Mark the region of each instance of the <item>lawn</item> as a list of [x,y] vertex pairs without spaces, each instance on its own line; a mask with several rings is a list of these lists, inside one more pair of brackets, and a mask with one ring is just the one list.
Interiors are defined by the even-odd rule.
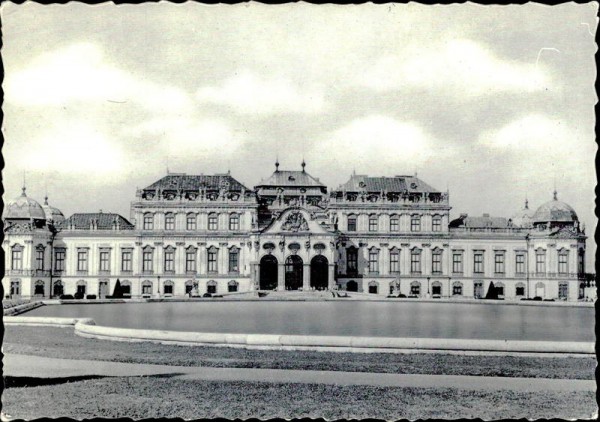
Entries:
[[542,393],[516,393],[509,391],[465,391],[447,388],[393,388],[362,386],[358,387],[350,386],[232,382],[211,382],[180,380],[161,377],[122,377],[87,380],[48,386],[6,389],[3,394],[4,411],[12,417],[22,419],[69,417],[78,419],[96,417],[116,418],[125,417],[134,419],[160,417],[192,419],[197,418],[258,418],[262,419],[279,418],[287,419],[304,417],[333,419],[372,418],[387,420],[429,418],[480,418],[484,419],[515,418],[557,418],[561,419],[590,418],[597,410],[593,392],[583,393],[546,392]]
[[594,379],[595,357],[573,358],[539,357],[469,356],[425,353],[405,354],[375,353],[351,353],[265,350],[252,350],[228,348],[179,346],[144,343],[115,342],[106,340],[87,339],[75,335],[72,328],[31,327],[7,326],[4,336],[3,351],[9,353],[35,355],[59,358],[102,360],[122,362],[193,366],[249,368],[299,369],[372,372],[385,373],[430,374],[581,379]]

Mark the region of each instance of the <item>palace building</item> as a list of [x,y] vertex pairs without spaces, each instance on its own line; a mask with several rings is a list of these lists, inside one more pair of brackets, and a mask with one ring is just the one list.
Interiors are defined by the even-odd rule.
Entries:
[[510,300],[534,298],[578,301],[585,276],[585,233],[574,210],[555,196],[535,210],[526,205],[510,218],[462,215],[451,222],[449,196],[414,176],[378,177],[352,174],[347,182],[332,191],[306,171],[304,161],[300,171],[280,170],[278,162],[272,174],[251,190],[229,174],[193,175],[170,173],[137,192],[131,206],[130,220],[115,213],[76,213],[67,218],[56,208],[28,197],[24,187],[21,196],[7,203],[3,214],[5,262],[4,291],[6,296],[50,298],[72,295],[76,298],[102,298],[117,294],[135,298],[204,296],[275,290],[343,290],[375,295],[426,298],[494,298]]

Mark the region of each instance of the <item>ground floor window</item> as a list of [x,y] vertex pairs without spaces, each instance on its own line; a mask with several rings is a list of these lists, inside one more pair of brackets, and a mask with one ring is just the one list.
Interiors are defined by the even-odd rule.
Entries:
[[421,287],[420,283],[416,282],[413,282],[410,289],[411,295],[420,295]]
[[515,291],[515,295],[518,296],[525,296],[525,286],[523,285],[516,285]]
[[503,297],[504,295],[504,285],[499,283],[498,282],[495,287],[498,297]]
[[235,281],[233,280],[228,283],[228,292],[237,292],[238,290],[238,283]]
[[58,281],[54,282],[53,291],[53,296],[55,296],[59,297],[64,294],[64,289],[61,281],[60,280],[56,280]]
[[369,283],[368,290],[370,294],[377,294],[378,292],[378,284],[374,281],[373,281]]
[[193,290],[193,282],[190,280],[186,282],[185,287],[185,292],[188,296]]
[[213,280],[212,280],[208,282],[207,287],[207,293],[213,294],[217,293],[217,283]]
[[461,296],[463,293],[463,287],[461,283],[454,283],[453,286],[452,294],[455,296]]
[[559,299],[563,300],[567,300],[568,296],[568,284],[566,283],[559,283],[558,295]]
[[123,295],[131,295],[131,286],[129,281],[125,281],[121,283],[121,291]]
[[11,281],[10,288],[10,295],[20,295],[20,281]]
[[441,297],[441,283],[437,282],[434,282],[432,286],[432,295],[440,295]]
[[39,296],[44,296],[45,294],[45,289],[44,282],[41,280],[37,280],[34,287],[34,295]]
[[164,285],[164,294],[173,294],[173,282],[171,281],[166,281]]
[[152,292],[152,286],[151,282],[147,281],[142,284],[142,294],[147,295],[151,294]]
[[352,292],[357,292],[358,290],[358,284],[356,281],[352,280],[351,280],[346,283],[346,290]]
[[85,283],[86,282],[80,282],[81,284],[78,283],[77,287],[76,285],[76,291],[75,298],[77,299],[81,299],[85,297],[86,293],[86,285],[82,283]]

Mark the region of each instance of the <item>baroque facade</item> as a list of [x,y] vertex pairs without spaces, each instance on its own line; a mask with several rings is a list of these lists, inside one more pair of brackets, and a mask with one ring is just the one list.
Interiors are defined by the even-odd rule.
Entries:
[[4,293],[12,297],[105,297],[118,294],[127,297],[176,297],[230,294],[253,291],[282,290],[344,290],[378,295],[423,298],[495,298],[511,300],[534,298],[578,301],[585,273],[585,233],[574,210],[555,196],[533,212],[527,205],[510,218],[462,215],[451,221],[449,195],[428,185],[415,176],[375,177],[353,174],[346,183],[331,191],[317,179],[306,172],[304,161],[300,171],[280,170],[278,162],[272,175],[251,190],[228,174],[192,175],[171,173],[136,193],[130,220],[113,213],[77,213],[67,218],[46,200],[42,206],[24,193],[7,204],[3,215],[5,262]]

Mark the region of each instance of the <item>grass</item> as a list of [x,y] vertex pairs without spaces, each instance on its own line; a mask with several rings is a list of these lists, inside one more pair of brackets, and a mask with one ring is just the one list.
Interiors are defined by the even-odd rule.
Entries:
[[68,359],[84,359],[186,366],[197,366],[246,368],[299,369],[410,374],[433,374],[578,379],[593,379],[597,360],[593,357],[575,358],[540,357],[471,356],[423,353],[419,354],[348,353],[299,351],[253,350],[227,348],[178,346],[147,343],[131,343],[81,338],[75,335],[72,328],[5,326],[3,353],[25,354]]
[[429,418],[480,418],[484,419],[515,418],[552,418],[567,419],[592,417],[597,411],[593,392],[585,393],[546,392],[542,393],[516,393],[509,391],[465,391],[447,388],[393,388],[362,386],[358,387],[326,385],[188,381],[155,377],[123,377],[88,380],[58,385],[27,388],[10,388],[5,390],[3,396],[4,411],[12,417],[22,419],[69,417],[78,419],[96,417],[114,418],[123,417],[136,419],[161,417],[190,419],[195,418],[257,418],[261,419],[278,418],[286,419],[303,417],[333,419],[374,418],[387,420]]

